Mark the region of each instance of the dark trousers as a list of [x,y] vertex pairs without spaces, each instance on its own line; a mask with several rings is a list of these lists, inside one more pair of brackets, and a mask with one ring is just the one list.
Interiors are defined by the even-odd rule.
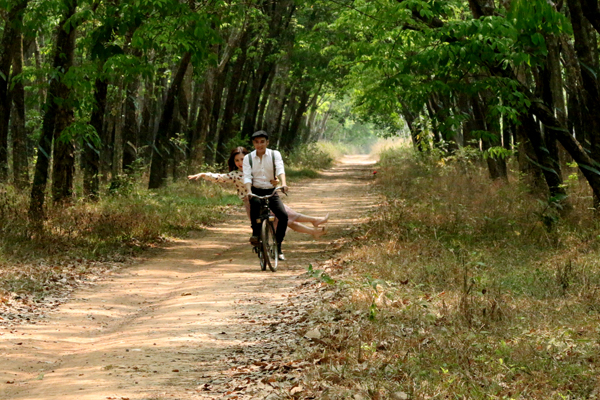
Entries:
[[[270,210],[274,213],[278,220],[276,235],[277,243],[281,243],[284,239],[286,232],[288,220],[288,216],[286,212],[282,201],[277,192],[275,195],[268,199],[268,203]],[[250,197],[250,212],[253,234],[253,236],[260,236],[260,231],[261,227],[259,223],[256,222],[260,217],[261,206],[260,205],[261,201],[254,197]],[[270,195],[274,189],[261,189],[252,187],[252,193],[259,196],[263,196]]]

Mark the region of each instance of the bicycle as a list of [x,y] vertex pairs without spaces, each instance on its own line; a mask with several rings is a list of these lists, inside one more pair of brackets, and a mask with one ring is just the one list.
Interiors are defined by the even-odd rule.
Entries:
[[261,204],[261,209],[259,218],[257,221],[261,226],[260,234],[258,243],[253,247],[253,251],[257,253],[260,261],[261,270],[265,271],[267,267],[273,272],[276,272],[278,263],[279,254],[276,240],[274,224],[275,216],[271,214],[268,204],[268,199],[274,195],[278,190],[282,190],[282,187],[277,187],[270,195],[264,196],[258,196],[251,193],[248,195],[259,199]]

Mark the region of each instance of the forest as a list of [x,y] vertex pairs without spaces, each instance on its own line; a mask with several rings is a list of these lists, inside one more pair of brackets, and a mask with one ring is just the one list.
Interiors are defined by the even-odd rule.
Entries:
[[[276,341],[294,337],[296,347],[286,347],[293,358],[270,370],[281,385],[260,381],[284,398],[400,399],[416,398],[589,399],[600,397],[598,331],[600,278],[598,215],[600,204],[600,3],[595,0],[0,0],[0,312],[0,325],[17,315],[14,309],[69,290],[91,276],[113,273],[116,264],[149,249],[186,238],[226,220],[238,199],[221,186],[189,183],[185,176],[201,171],[224,172],[231,148],[251,145],[249,138],[257,129],[270,132],[270,146],[283,152],[291,188],[298,183],[298,203],[317,214],[332,213],[329,244],[289,241],[298,265],[312,281],[301,294],[284,293],[290,304],[269,327]],[[248,249],[226,255],[247,231],[226,236],[209,233],[194,258],[227,258],[237,273],[251,263]],[[342,164],[343,153],[377,152],[378,164]],[[174,299],[198,296],[206,275]],[[384,139],[393,139],[400,147],[376,149]],[[170,362],[170,346],[157,339],[165,359]],[[189,263],[189,271],[208,273]],[[173,279],[170,263],[164,280]],[[231,381],[232,389],[248,384]],[[280,270],[281,283],[290,277]]]
[[[0,65],[0,180],[30,192],[30,213],[32,220],[40,221],[48,194],[54,204],[69,202],[76,196],[92,201],[133,170],[146,170],[149,188],[160,188],[196,166],[222,163],[232,145],[247,142],[250,133],[263,128],[271,133],[274,147],[288,151],[327,136],[329,119],[361,121],[390,136],[408,134],[419,151],[437,150],[446,155],[482,152],[492,180],[507,179],[507,161],[514,157],[533,188],[562,208],[568,207],[561,170],[570,162],[577,166],[594,194],[594,208],[600,195],[600,176],[598,168],[600,126],[597,35],[600,28],[600,10],[595,0],[493,2],[489,1],[169,1],[5,0],[1,5],[3,21]],[[340,101],[350,105],[345,116],[334,109]]]

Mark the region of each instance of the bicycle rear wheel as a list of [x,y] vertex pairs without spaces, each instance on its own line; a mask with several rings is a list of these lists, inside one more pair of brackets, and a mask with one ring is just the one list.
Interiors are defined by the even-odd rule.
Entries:
[[278,260],[278,251],[274,228],[272,222],[264,220],[262,224],[261,231],[263,251],[263,255],[265,263],[273,273],[277,270]]

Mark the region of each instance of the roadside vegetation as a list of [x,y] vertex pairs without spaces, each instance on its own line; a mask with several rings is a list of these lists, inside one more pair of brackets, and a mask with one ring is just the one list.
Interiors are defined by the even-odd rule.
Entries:
[[95,203],[79,201],[67,207],[61,205],[48,207],[43,231],[33,230],[28,220],[28,197],[11,186],[2,187],[0,195],[0,294],[17,293],[28,295],[42,296],[45,292],[57,290],[54,283],[72,276],[83,276],[91,272],[90,268],[98,263],[121,262],[172,237],[183,237],[190,231],[201,230],[206,226],[222,219],[228,206],[239,202],[236,196],[216,185],[179,182],[157,191],[152,192],[142,188],[135,181],[125,180]]
[[600,320],[600,230],[589,209],[591,190],[572,167],[567,167],[566,186],[571,207],[564,211],[533,193],[517,173],[510,173],[509,180],[490,183],[483,159],[459,153],[449,158],[433,153],[424,154],[402,147],[382,151],[375,189],[383,198],[368,222],[348,238],[340,257],[308,272],[331,288],[330,300],[314,311],[311,318],[319,323],[319,334],[313,335],[313,346],[297,350],[299,356],[316,364],[305,373],[305,398],[404,399],[449,398],[472,399],[589,399],[600,397],[599,365]]

